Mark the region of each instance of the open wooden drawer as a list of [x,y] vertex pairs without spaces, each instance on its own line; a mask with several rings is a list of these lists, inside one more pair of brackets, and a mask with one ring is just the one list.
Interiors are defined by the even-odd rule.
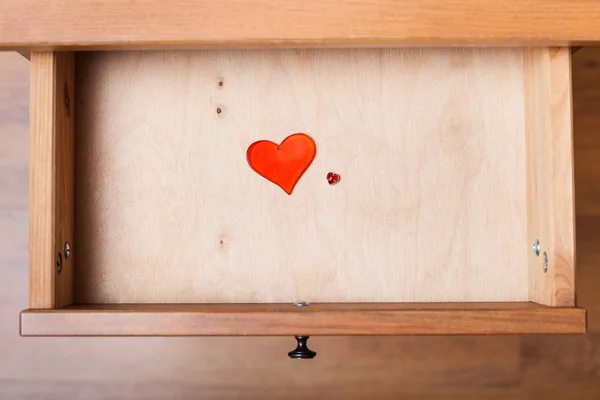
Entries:
[[[585,310],[575,307],[570,51],[566,48],[452,48],[438,49],[213,50],[138,52],[32,52],[31,115],[30,308],[21,314],[21,335],[344,335],[578,333],[586,331]],[[316,157],[290,196],[253,172],[246,163],[246,148],[257,139],[279,141],[296,131],[311,134],[317,145]],[[330,170],[341,174],[341,183],[330,187],[324,177]],[[302,308],[293,303],[310,302]]]

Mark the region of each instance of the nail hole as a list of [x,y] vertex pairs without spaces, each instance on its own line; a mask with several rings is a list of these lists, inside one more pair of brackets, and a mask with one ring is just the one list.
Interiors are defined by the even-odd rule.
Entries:
[[64,100],[66,111],[67,116],[70,117],[70,100],[69,95],[68,88],[65,84],[64,91]]
[[216,110],[217,114],[221,114],[222,113],[222,109],[221,108],[217,108]]
[[218,84],[219,87],[222,87],[223,85],[223,81],[219,81]]
[[56,266],[57,272],[59,275],[62,271],[62,255],[59,251],[57,258],[57,261]]

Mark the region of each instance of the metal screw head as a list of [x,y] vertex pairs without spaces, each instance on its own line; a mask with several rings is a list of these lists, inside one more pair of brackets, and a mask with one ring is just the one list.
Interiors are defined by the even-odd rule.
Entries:
[[294,306],[299,307],[305,307],[311,305],[308,302],[304,301],[300,301],[293,303]]
[[71,254],[71,250],[70,245],[68,242],[65,242],[64,247],[65,260],[69,258]]
[[59,275],[62,271],[62,255],[59,251],[57,258],[56,266],[57,272]]
[[544,258],[543,269],[543,270],[545,274],[548,270],[549,263],[548,256],[546,252],[543,253]]
[[539,240],[536,239],[533,245],[533,253],[537,256],[541,255],[540,254],[540,244]]

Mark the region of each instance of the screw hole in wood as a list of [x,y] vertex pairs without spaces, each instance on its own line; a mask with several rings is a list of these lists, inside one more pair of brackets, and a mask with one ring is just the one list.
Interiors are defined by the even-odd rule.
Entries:
[[60,274],[62,271],[62,254],[59,252],[57,257],[56,268],[58,274]]

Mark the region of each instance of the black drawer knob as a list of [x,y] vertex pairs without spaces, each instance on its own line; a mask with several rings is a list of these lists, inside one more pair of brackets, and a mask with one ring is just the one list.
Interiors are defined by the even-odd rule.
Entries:
[[307,346],[307,341],[309,338],[309,336],[295,336],[297,342],[297,346],[295,350],[289,352],[288,355],[290,358],[297,359],[310,359],[314,358],[317,354],[316,352],[310,350]]

